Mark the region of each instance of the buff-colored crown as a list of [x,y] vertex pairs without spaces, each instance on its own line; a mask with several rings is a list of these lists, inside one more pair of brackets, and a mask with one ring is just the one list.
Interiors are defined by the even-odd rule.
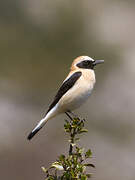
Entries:
[[76,65],[77,64],[81,62],[82,61],[87,60],[94,61],[91,57],[87,56],[80,56],[75,59],[74,60],[71,66],[71,69],[72,71],[76,69],[77,68]]

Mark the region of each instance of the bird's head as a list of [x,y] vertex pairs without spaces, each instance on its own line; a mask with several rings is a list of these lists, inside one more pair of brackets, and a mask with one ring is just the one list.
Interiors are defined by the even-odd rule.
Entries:
[[95,60],[88,56],[80,56],[76,58],[73,62],[71,68],[71,70],[74,70],[79,68],[84,69],[94,69],[94,67],[98,64],[100,64],[104,62],[104,60]]

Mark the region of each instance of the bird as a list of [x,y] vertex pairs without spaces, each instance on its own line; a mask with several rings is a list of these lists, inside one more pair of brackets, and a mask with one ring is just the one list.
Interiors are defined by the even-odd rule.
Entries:
[[30,133],[26,139],[31,140],[36,133],[46,124],[48,120],[53,118],[59,114],[64,113],[68,116],[74,110],[80,107],[88,98],[90,96],[93,89],[96,81],[94,69],[95,66],[104,62],[104,60],[95,60],[88,56],[78,56],[72,63],[69,74],[63,82],[58,91],[53,101],[49,107],[44,118],[40,120],[36,127]]

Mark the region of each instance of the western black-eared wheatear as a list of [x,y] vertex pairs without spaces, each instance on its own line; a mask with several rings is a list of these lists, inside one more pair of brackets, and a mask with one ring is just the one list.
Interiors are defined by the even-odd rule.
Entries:
[[70,72],[67,77],[63,82],[56,95],[45,116],[37,125],[32,131],[29,135],[28,138],[29,140],[45,125],[48,120],[52,118],[61,113],[65,113],[67,114],[71,112],[73,110],[79,107],[87,100],[91,93],[93,89],[95,82],[96,82],[94,68],[96,65],[104,62],[104,60],[95,60],[87,56],[79,56],[81,57],[77,57],[73,62],[71,66]]

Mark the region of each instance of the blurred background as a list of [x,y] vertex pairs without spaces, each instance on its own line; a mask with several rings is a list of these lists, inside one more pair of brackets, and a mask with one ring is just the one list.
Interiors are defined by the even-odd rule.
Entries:
[[79,0],[75,1],[51,0],[1,0],[0,3],[0,173],[1,179],[8,180],[30,180],[44,179],[44,174],[41,169],[41,165],[47,167],[58,158],[57,157],[60,153],[64,153],[68,151],[67,137],[64,132],[63,127],[65,116],[64,114],[48,122],[45,128],[29,142],[25,139],[31,130],[44,115],[56,92],[69,71],[70,66],[74,58],[81,55],[88,55],[95,59],[105,59],[104,65],[97,66],[96,71],[97,82],[94,90],[90,98],[86,104],[75,112],[82,117],[87,119],[86,125],[89,131],[88,134],[82,137],[82,144],[86,149],[91,148],[93,152],[93,162],[96,166],[93,177],[94,180],[135,180],[135,113],[135,47],[135,1],[115,0]]

